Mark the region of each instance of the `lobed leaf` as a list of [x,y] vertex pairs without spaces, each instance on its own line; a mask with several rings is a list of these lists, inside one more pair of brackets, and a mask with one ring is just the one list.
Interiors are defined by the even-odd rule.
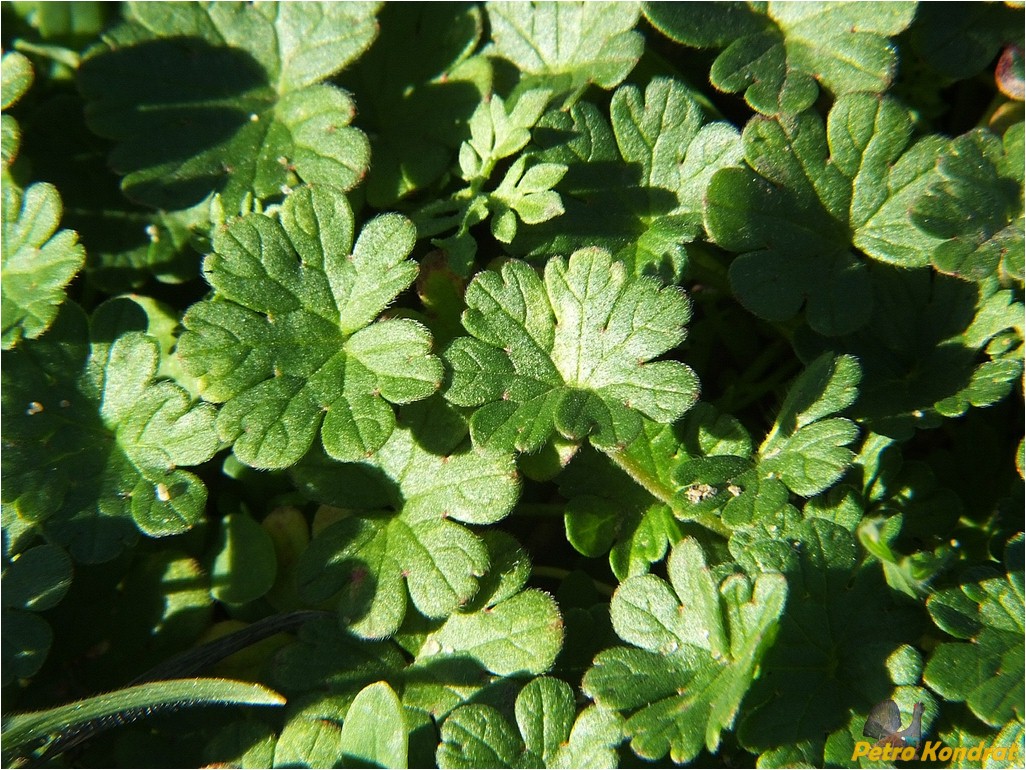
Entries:
[[[342,621],[362,637],[379,638],[394,634],[406,614],[407,594],[419,611],[430,618],[445,618],[476,595],[479,579],[486,571],[490,561],[483,541],[457,522],[484,524],[501,520],[512,508],[520,494],[512,457],[460,447],[467,428],[440,404],[429,409],[407,413],[411,423],[397,428],[379,452],[359,467],[309,463],[296,469],[297,480],[314,498],[335,505],[362,508],[320,532],[300,559],[297,575],[301,594],[311,601],[322,601],[337,594]],[[352,473],[361,471],[381,492],[362,501],[351,496]],[[434,434],[439,439],[449,433],[449,442],[437,448],[445,454],[432,454],[419,443],[418,436]]]
[[410,319],[394,319],[372,323],[385,307],[415,279],[417,266],[406,258],[414,243],[413,225],[398,215],[383,215],[367,224],[353,247],[353,216],[343,195],[328,188],[302,188],[287,199],[277,220],[263,214],[247,214],[214,237],[214,252],[205,261],[205,272],[216,293],[213,299],[194,304],[182,319],[186,329],[177,346],[185,370],[198,378],[203,398],[223,405],[218,416],[218,433],[241,461],[258,468],[286,468],[308,452],[319,432],[324,450],[337,459],[354,460],[370,455],[385,443],[395,423],[391,403],[406,403],[427,397],[441,385],[441,364],[430,352],[431,340],[428,331]]
[[607,248],[635,274],[650,274],[671,282],[679,280],[688,263],[686,244],[703,236],[702,205],[708,181],[719,168],[738,165],[743,154],[737,131],[723,122],[704,124],[703,112],[695,95],[676,80],[655,77],[643,92],[631,84],[614,91],[610,106],[611,126],[591,103],[576,104],[568,113],[548,113],[535,133],[543,159],[566,165],[569,170],[559,187],[567,212],[560,220],[523,232],[512,244],[516,253],[547,257],[597,245]]
[[938,161],[937,177],[915,202],[912,214],[913,222],[924,231],[942,240],[932,253],[932,263],[940,271],[970,280],[981,281],[996,273],[1023,282],[1023,171],[1016,159],[1023,154],[1023,127],[1020,123],[1008,129],[1002,141],[985,129],[977,129],[954,140],[949,151]]
[[496,55],[512,62],[522,72],[533,77],[533,81],[573,100],[590,83],[609,89],[621,83],[639,61],[645,40],[634,28],[640,16],[640,7],[633,2],[598,5],[582,2],[561,3],[545,2],[527,4],[489,1],[486,5]]
[[622,740],[622,722],[614,713],[593,705],[577,715],[572,692],[567,684],[557,679],[544,677],[531,680],[518,694],[515,705],[516,729],[499,710],[487,705],[464,705],[454,710],[442,725],[436,761],[441,768],[512,767],[538,766],[549,768],[575,767],[584,768],[617,767],[615,748]]
[[824,735],[864,722],[869,709],[897,685],[906,681],[882,666],[919,632],[920,620],[911,608],[894,603],[877,569],[858,568],[854,537],[847,529],[819,517],[802,522],[768,523],[734,533],[729,544],[731,554],[751,573],[765,570],[786,574],[790,600],[782,615],[777,639],[761,663],[762,675],[749,692],[751,707],[740,722],[737,739],[747,750],[761,753],[763,762],[793,761],[795,748],[807,753],[813,764],[823,764]]
[[773,638],[789,590],[783,575],[766,573],[753,580],[737,573],[720,582],[708,569],[699,542],[689,537],[673,548],[668,563],[669,584],[654,575],[640,575],[623,581],[609,606],[616,634],[635,647],[616,647],[600,653],[584,679],[583,688],[600,706],[632,712],[624,728],[637,755],[653,761],[668,754],[676,764],[692,760],[704,746],[711,752],[719,747],[722,731],[733,726],[741,703]]
[[609,552],[609,564],[618,580],[649,571],[650,566],[664,557],[669,547],[683,538],[688,521],[708,522],[708,517],[732,498],[727,478],[719,477],[717,461],[737,462],[746,469],[752,449],[750,438],[737,420],[717,412],[711,405],[700,402],[677,424],[669,426],[646,422],[640,435],[613,459],[583,448],[559,477],[560,491],[568,500],[564,521],[568,541],[583,555],[597,557]]
[[347,93],[321,82],[344,68],[368,47],[376,35],[376,3],[316,4],[216,4],[180,2],[169,4],[129,4],[125,22],[106,33],[105,44],[83,60],[78,81],[88,102],[87,117],[93,131],[116,142],[110,162],[124,176],[123,189],[129,198],[155,207],[177,209],[195,204],[216,190],[230,211],[236,211],[247,196],[263,199],[281,196],[283,186],[293,187],[301,182],[351,188],[363,177],[369,163],[369,146],[363,133],[349,126],[356,110]]
[[1006,574],[1001,575],[989,569],[959,586],[940,590],[928,599],[927,607],[935,624],[950,635],[965,641],[941,643],[932,653],[923,675],[925,683],[949,701],[965,702],[977,717],[993,727],[999,727],[1013,720],[1022,720],[1024,599],[1023,584],[1023,536],[1019,534],[1007,542],[1004,555]]
[[45,332],[53,322],[65,297],[65,289],[82,267],[85,260],[85,252],[73,230],[58,230],[63,207],[58,191],[51,184],[37,183],[22,191],[6,183],[2,201],[3,238],[4,246],[2,270],[3,348],[8,350],[24,338],[35,339]]
[[203,514],[207,491],[198,477],[180,468],[207,461],[219,447],[214,428],[214,409],[208,405],[195,405],[185,391],[171,381],[157,380],[158,342],[138,329],[143,325],[137,315],[122,313],[122,301],[112,300],[96,310],[90,322],[76,305],[65,303],[51,329],[31,346],[5,354],[3,407],[5,419],[4,505],[56,543],[67,546],[76,562],[101,562],[113,558],[142,531],[154,537],[186,532]]
[[478,7],[453,3],[436,3],[403,6],[384,4],[378,18],[382,30],[372,46],[343,76],[342,83],[350,90],[361,94],[357,124],[368,131],[373,158],[364,187],[370,205],[383,208],[435,182],[449,167],[462,140],[467,139],[467,122],[477,106],[491,90],[492,72],[488,59],[472,55],[483,32],[483,13]]
[[883,93],[891,84],[897,72],[897,54],[889,39],[909,27],[916,10],[916,3],[900,2],[868,8],[853,2],[809,3],[770,2],[764,5],[691,3],[684,5],[645,3],[645,16],[658,30],[680,44],[700,48],[724,48],[711,67],[710,81],[716,88],[729,93],[743,92],[748,105],[764,115],[797,114],[813,106],[821,85],[837,97],[856,92]]
[[613,262],[607,252],[595,249],[575,252],[568,262],[555,257],[547,264],[544,283],[525,262],[507,261],[500,273],[482,272],[468,285],[463,325],[474,336],[456,339],[443,354],[454,372],[444,396],[455,405],[477,407],[470,422],[475,444],[509,450],[536,451],[558,434],[577,443],[587,437],[599,448],[623,447],[636,437],[642,426],[642,415],[660,422],[673,422],[697,400],[697,381],[689,368],[675,361],[645,363],[681,343],[690,310],[683,296],[646,278],[628,279],[621,264]]
[[814,111],[775,120],[755,118],[746,127],[744,134],[746,159],[754,171],[727,168],[715,173],[708,190],[704,222],[714,242],[741,255],[730,266],[731,287],[745,306],[760,317],[779,322],[793,317],[804,306],[807,323],[818,333],[833,336],[852,332],[868,323],[873,301],[865,263],[853,253],[855,249],[875,260],[908,268],[927,265],[937,241],[913,225],[908,209],[935,178],[934,161],[944,144],[939,137],[925,137],[909,147],[911,117],[895,100],[854,93],[837,99],[824,125]]
[[877,432],[897,438],[908,438],[916,428],[936,425],[941,415],[963,414],[971,406],[988,406],[1006,395],[1021,370],[1022,306],[1010,290],[999,290],[992,283],[979,285],[921,269],[896,272],[881,267],[870,272],[875,307],[868,326],[857,332],[830,340],[800,331],[795,342],[802,358],[809,361],[826,351],[855,355],[863,372],[858,401],[848,410],[848,416]]
[[854,453],[846,447],[858,437],[858,428],[848,419],[828,416],[845,410],[855,402],[861,371],[858,360],[852,356],[842,356],[834,359],[825,354],[813,362],[791,388],[773,428],[759,449],[759,473],[779,478],[795,493],[808,497],[818,494],[839,480],[854,458]]

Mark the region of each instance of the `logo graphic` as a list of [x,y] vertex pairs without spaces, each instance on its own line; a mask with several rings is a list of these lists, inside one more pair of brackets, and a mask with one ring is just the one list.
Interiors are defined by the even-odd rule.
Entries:
[[878,704],[870,711],[864,726],[863,734],[876,740],[875,744],[865,741],[856,741],[852,755],[853,762],[865,758],[871,761],[893,762],[918,760],[922,762],[985,763],[991,761],[1009,763],[1004,766],[1021,766],[1021,736],[1015,746],[987,746],[981,741],[978,745],[950,747],[944,745],[939,741],[922,741],[922,720],[924,709],[922,702],[915,704],[909,726],[902,730],[900,710],[893,700],[889,699]]
[[922,729],[922,717],[924,708],[921,702],[915,704],[911,722],[908,727],[902,730],[900,712],[898,707],[893,700],[889,699],[875,705],[870,712],[864,726],[863,735],[877,739],[876,747],[884,747],[888,746],[897,748],[916,747],[920,744]]

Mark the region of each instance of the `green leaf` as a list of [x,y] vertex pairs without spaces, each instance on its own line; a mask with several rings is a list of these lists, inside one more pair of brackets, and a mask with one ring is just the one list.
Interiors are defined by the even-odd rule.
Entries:
[[472,55],[482,34],[483,14],[477,6],[454,3],[433,3],[407,6],[385,4],[378,18],[382,30],[373,45],[343,77],[342,84],[360,95],[358,125],[369,132],[373,161],[364,187],[369,204],[381,209],[435,182],[450,167],[457,148],[468,135],[466,122],[491,88],[491,64],[486,58]]
[[523,590],[507,599],[473,612],[456,612],[449,617],[438,630],[428,636],[422,651],[469,657],[478,662],[486,670],[505,676],[521,673],[542,673],[550,668],[561,648],[563,639],[563,624],[558,607],[552,597],[539,590]]
[[524,262],[508,261],[499,273],[483,271],[468,285],[463,325],[473,336],[454,340],[444,354],[454,373],[444,395],[455,405],[477,407],[470,422],[474,444],[511,450],[536,451],[558,434],[576,442],[588,437],[599,448],[624,447],[640,433],[643,415],[664,424],[680,417],[697,400],[697,381],[691,369],[676,361],[646,362],[681,343],[691,308],[682,293],[645,278],[628,279],[622,264],[613,262],[607,252],[594,249],[575,252],[568,261],[554,257],[546,266],[544,281]]
[[[734,534],[729,545],[731,554],[750,572],[765,570],[785,573],[789,586],[789,602],[781,618],[779,632],[774,645],[762,661],[762,675],[749,693],[751,707],[741,720],[737,737],[744,748],[769,758],[795,744],[809,740],[808,753],[821,758],[823,736],[851,723],[853,710],[860,714],[863,724],[870,708],[893,691],[892,673],[883,664],[922,632],[919,617],[908,605],[896,605],[878,569],[857,567],[855,537],[846,529],[824,519],[816,518],[782,527],[774,525],[759,526]],[[812,760],[813,765],[822,764],[822,758]]]
[[1007,543],[1004,558],[1006,574],[1002,575],[995,570],[983,569],[960,586],[940,590],[928,599],[927,608],[936,625],[951,636],[968,641],[942,643],[932,652],[923,675],[925,683],[949,701],[965,702],[976,716],[989,725],[998,727],[1014,719],[1023,720],[1022,706],[1024,673],[1023,660],[1024,599],[1023,584],[1023,537],[1020,533]]
[[[361,637],[379,638],[394,634],[406,613],[407,593],[418,610],[429,618],[444,618],[473,597],[488,566],[488,553],[482,541],[459,523],[486,524],[500,520],[510,512],[520,493],[512,457],[484,452],[465,446],[466,426],[442,401],[404,411],[404,422],[377,454],[360,465],[342,466],[328,462],[302,464],[295,472],[299,485],[317,500],[346,508],[365,508],[343,517],[315,537],[298,564],[297,577],[301,595],[317,603],[337,594],[342,621]],[[379,494],[355,497],[351,490],[356,486],[376,486]],[[434,454],[424,447],[417,437],[435,435]]]
[[[534,165],[527,169],[525,156],[520,156],[513,164],[500,184],[491,195],[493,200],[501,202],[504,208],[499,211],[514,211],[525,224],[532,225],[550,220],[564,213],[562,201],[558,193],[552,190],[566,172],[567,168],[561,164],[543,163]],[[498,217],[492,219],[494,236],[501,241],[509,244],[515,235],[515,218],[512,222],[512,231],[501,231],[503,220]]]
[[352,636],[340,628],[336,618],[327,618],[306,623],[298,632],[296,640],[282,650],[273,660],[272,679],[276,686],[291,697],[293,693],[315,690],[342,694],[352,698],[364,687],[402,670],[407,660],[403,653],[393,642],[367,642]]
[[569,112],[548,113],[535,131],[535,140],[542,148],[541,159],[566,165],[569,170],[558,188],[567,211],[559,220],[525,231],[512,243],[515,252],[537,257],[565,254],[586,246],[603,246],[636,274],[651,274],[671,283],[679,280],[687,264],[686,244],[703,236],[702,205],[709,179],[720,168],[738,165],[743,154],[737,130],[723,122],[704,124],[703,112],[694,95],[679,82],[665,78],[654,78],[643,92],[634,85],[622,86],[613,95],[610,106],[611,125],[591,103],[576,104]]
[[930,235],[942,239],[933,252],[932,261],[937,270],[966,279],[980,281],[996,273],[1016,279],[1021,285],[1023,274],[1023,170],[1017,159],[1023,155],[1023,123],[1018,123],[1005,133],[1004,142],[985,129],[977,129],[954,140],[949,151],[938,161],[937,177],[921,195],[914,205],[912,216],[914,223]]
[[416,215],[418,232],[423,238],[456,228],[456,232],[445,238],[435,238],[431,241],[447,255],[449,263],[459,275],[468,276],[477,250],[476,241],[469,229],[493,214],[492,233],[501,241],[510,242],[517,232],[517,213],[523,223],[532,224],[558,216],[563,210],[560,195],[549,189],[566,170],[557,164],[544,164],[528,169],[526,155],[517,158],[498,187],[490,193],[483,192],[482,187],[490,178],[500,160],[517,154],[530,140],[530,128],[537,123],[550,97],[549,89],[528,89],[508,105],[498,94],[480,103],[469,119],[470,138],[459,147],[459,173],[470,185],[453,194],[450,200],[439,200],[424,205]]
[[4,53],[0,67],[2,74],[2,99],[0,99],[0,109],[7,110],[18,101],[30,88],[34,79],[34,73],[29,59],[22,54],[15,51]]
[[272,4],[257,6],[239,3],[210,6],[185,2],[169,4],[129,4],[125,22],[107,33],[104,44],[84,60],[79,72],[79,84],[89,103],[87,115],[93,131],[117,142],[110,163],[125,175],[122,188],[131,199],[160,208],[184,209],[218,190],[230,211],[236,211],[247,196],[263,199],[281,196],[283,186],[293,187],[301,182],[350,188],[360,181],[369,163],[369,146],[363,133],[348,126],[356,110],[347,93],[321,82],[346,67],[368,47],[376,35],[375,3],[349,3],[336,5]]
[[36,546],[19,554],[3,569],[3,606],[38,612],[52,608],[60,602],[70,586],[72,575],[72,565],[66,553],[59,547],[47,544]]
[[395,417],[389,403],[407,403],[425,398],[441,386],[442,364],[430,354],[431,338],[426,329],[409,319],[374,320],[415,278],[417,266],[406,258],[414,243],[413,226],[399,215],[384,215],[367,223],[353,247],[353,216],[344,196],[328,188],[303,188],[288,197],[277,219],[254,213],[241,218],[214,236],[214,252],[205,259],[205,272],[216,293],[214,299],[194,304],[182,319],[186,329],[177,346],[185,370],[198,378],[204,399],[223,404],[218,417],[218,433],[241,461],[258,468],[286,468],[309,450],[319,431],[324,449],[335,459],[354,460],[378,451],[392,432]]
[[813,362],[791,388],[772,429],[759,450],[759,473],[778,477],[795,493],[807,497],[820,493],[839,480],[854,458],[854,453],[846,447],[858,437],[858,429],[851,420],[828,416],[844,411],[856,400],[861,371],[858,360],[851,356],[831,357],[825,354]]
[[575,720],[575,703],[570,687],[560,680],[543,677],[530,681],[518,694],[515,705],[516,728],[495,708],[485,705],[464,705],[454,710],[442,725],[436,760],[440,768],[464,768],[487,767],[605,768],[617,766],[616,746],[622,741],[622,723],[615,713],[593,706],[582,711]]
[[212,581],[211,595],[217,600],[227,604],[244,604],[259,598],[268,592],[275,582],[277,563],[274,545],[269,534],[249,516],[243,513],[226,515],[221,521],[219,542],[210,572]]
[[828,340],[801,331],[796,335],[795,346],[803,360],[813,360],[826,350],[853,355],[859,360],[863,373],[858,400],[849,410],[847,415],[876,432],[898,438],[908,438],[916,427],[936,426],[940,415],[952,416],[964,413],[971,406],[985,406],[1004,399],[1022,370],[1022,306],[1011,291],[999,290],[992,284],[973,284],[924,269],[899,271],[881,268],[870,271],[875,306],[869,325],[856,333]]
[[107,167],[105,156],[110,146],[86,128],[83,100],[62,90],[54,94],[44,93],[24,115],[30,138],[23,164],[31,163],[31,177],[45,179],[58,188],[63,204],[62,224],[78,233],[79,240],[86,248],[86,284],[113,294],[139,288],[153,278],[166,283],[178,283],[195,278],[199,272],[199,261],[193,242],[203,240],[210,226],[208,205],[202,203],[182,211],[157,211],[129,202],[120,191],[118,176]]
[[12,3],[14,12],[32,27],[42,39],[79,50],[93,40],[103,29],[109,21],[111,9],[103,2],[83,2],[65,5],[31,1]]
[[770,2],[764,5],[693,3],[682,5],[645,3],[645,16],[658,30],[682,45],[703,48],[724,48],[711,67],[710,79],[714,87],[732,94],[744,91],[746,103],[764,115],[796,114],[814,105],[819,84],[838,97],[855,92],[883,93],[889,87],[897,71],[897,53],[888,38],[899,34],[912,23],[917,4],[904,1],[869,7],[854,2],[814,2],[806,3]]
[[142,684],[89,698],[48,710],[7,716],[4,720],[5,763],[17,752],[35,741],[95,719],[121,718],[134,712],[142,716],[161,709],[209,704],[226,705],[278,706],[286,702],[279,694],[260,685],[221,679],[196,678],[153,682]]
[[[70,587],[72,579],[72,564],[64,550],[54,545],[45,544],[35,546],[17,554],[9,562],[5,553],[2,582],[3,628],[2,646],[3,662],[3,686],[8,686],[17,678],[27,678],[36,674],[44,662],[53,640],[53,631],[48,621],[35,614],[52,608],[61,602]],[[5,546],[9,546],[9,533],[5,522],[4,531]]]
[[923,58],[932,70],[930,74],[936,79],[938,72],[943,78],[954,80],[969,78],[982,72],[991,65],[1003,45],[1021,35],[1022,10],[1010,5],[962,4],[943,9],[928,3],[918,5],[915,22],[911,29],[911,44],[917,55]]
[[750,439],[738,421],[715,410],[711,405],[700,402],[678,424],[667,426],[646,422],[641,433],[631,444],[611,458],[590,450],[581,450],[560,477],[560,492],[569,499],[564,519],[568,541],[582,554],[594,557],[609,552],[609,562],[615,576],[620,580],[649,571],[650,565],[664,558],[669,546],[683,539],[687,520],[708,524],[713,513],[732,498],[725,479],[720,479],[710,461],[726,459],[741,462],[746,469],[752,449]]
[[208,764],[222,763],[241,768],[264,768],[273,766],[276,737],[270,726],[251,721],[236,721],[227,725],[217,732],[206,746],[203,753],[204,761]]
[[825,122],[813,111],[777,120],[756,117],[744,128],[745,158],[754,171],[726,168],[714,174],[708,190],[704,222],[715,243],[740,255],[730,266],[731,287],[748,310],[770,321],[786,321],[804,308],[807,323],[818,333],[831,336],[849,333],[868,323],[873,302],[865,263],[855,254],[856,250],[876,261],[908,268],[926,265],[938,241],[913,225],[908,211],[936,177],[935,162],[945,143],[939,136],[929,136],[908,147],[912,132],[911,116],[897,101],[862,93],[839,97]]
[[640,16],[640,7],[634,2],[597,5],[585,2],[545,2],[530,4],[510,2],[488,2],[486,6],[496,55],[511,62],[535,84],[550,88],[558,95],[569,95],[568,101],[573,101],[590,83],[608,89],[621,83],[638,62],[644,47],[644,38],[634,28]]
[[219,447],[214,428],[214,409],[208,405],[194,405],[184,389],[166,380],[156,381],[159,350],[156,340],[140,331],[138,319],[121,315],[117,301],[98,307],[89,323],[78,306],[66,302],[50,330],[42,337],[5,354],[3,373],[3,411],[5,420],[4,503],[56,543],[67,546],[75,561],[96,563],[112,558],[137,537],[137,529],[153,537],[185,532],[203,516],[207,490],[199,478],[181,468],[207,461]]
[[361,690],[347,711],[341,734],[342,750],[346,767],[407,768],[407,729],[402,706],[396,694],[386,682],[378,682]]
[[341,757],[341,729],[330,721],[299,716],[289,720],[275,743],[272,767],[279,768],[302,767],[336,767]]
[[61,197],[54,186],[44,183],[33,184],[23,191],[5,183],[2,206],[4,254],[2,266],[3,348],[8,350],[24,338],[35,339],[45,332],[53,322],[64,299],[66,287],[82,267],[85,260],[85,252],[73,230],[58,230],[62,212]]
[[[855,453],[847,447],[858,437],[858,427],[849,419],[830,416],[849,409],[856,399],[861,375],[859,361],[852,356],[835,357],[823,352],[791,386],[772,427],[751,464],[731,457],[713,457],[676,469],[674,478],[679,485],[686,485],[685,494],[699,508],[722,508],[722,522],[736,531],[757,523],[777,528],[798,517],[797,511],[789,502],[789,491],[805,497],[817,495],[838,482],[855,459]],[[822,512],[823,518],[846,520],[847,510]],[[859,506],[854,515],[857,521],[863,514]]]
[[787,581],[779,574],[765,573],[752,580],[738,572],[721,581],[708,569],[700,543],[689,537],[675,547],[668,561],[669,584],[654,575],[633,576],[620,584],[609,608],[617,634],[635,647],[619,647],[601,652],[584,678],[583,688],[600,706],[633,712],[624,726],[636,754],[651,761],[667,754],[678,764],[692,760],[704,746],[711,752],[718,748],[723,730],[731,728],[762,659],[771,644],[788,592]]
[[4,607],[2,611],[3,634],[2,641],[3,683],[5,687],[13,683],[16,679],[31,677],[37,673],[45,661],[53,641],[53,632],[47,621],[33,613]]
[[[916,599],[924,598],[930,593],[933,581],[951,565],[961,544],[953,537],[945,542],[943,538],[947,533],[953,533],[965,511],[963,503],[951,488],[942,485],[930,466],[914,461],[902,462],[899,452],[899,443],[885,436],[871,434],[866,437],[856,462],[853,477],[862,477],[861,502],[850,487],[840,486],[833,491],[847,499],[842,505],[847,511],[844,515],[847,528],[856,532],[866,552],[879,560],[890,585]],[[815,500],[805,507],[807,517],[811,506]],[[927,542],[934,547],[923,547]]]

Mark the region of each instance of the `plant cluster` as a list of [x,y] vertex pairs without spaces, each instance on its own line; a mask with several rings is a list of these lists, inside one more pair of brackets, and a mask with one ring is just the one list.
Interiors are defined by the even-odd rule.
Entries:
[[378,767],[876,766],[855,748],[870,714],[921,714],[923,735],[953,747],[1024,745],[1023,338],[1023,8],[1021,3],[487,3],[5,2],[2,75],[3,762],[93,766]]

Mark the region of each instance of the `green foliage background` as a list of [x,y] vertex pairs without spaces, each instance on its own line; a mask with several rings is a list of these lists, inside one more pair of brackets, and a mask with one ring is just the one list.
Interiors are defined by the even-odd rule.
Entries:
[[2,76],[3,668],[4,763],[63,766],[426,767],[850,766],[871,708],[893,698],[905,720],[923,703],[923,736],[953,746],[1024,746],[1023,436],[1023,8],[1021,3],[4,3]]

